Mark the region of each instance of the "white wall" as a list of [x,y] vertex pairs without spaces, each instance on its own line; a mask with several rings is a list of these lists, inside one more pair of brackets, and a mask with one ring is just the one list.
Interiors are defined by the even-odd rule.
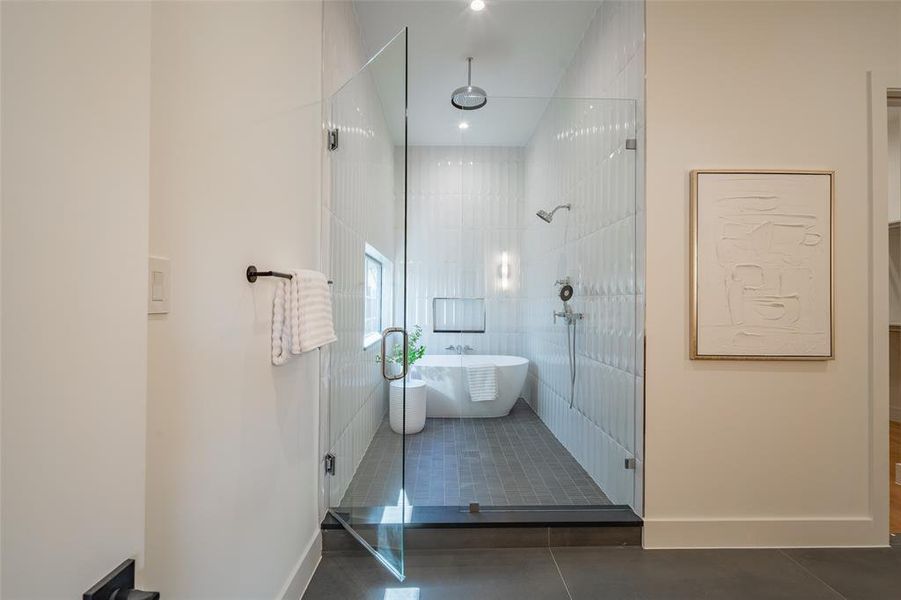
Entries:
[[[539,415],[614,502],[630,505],[641,514],[643,490],[643,338],[644,154],[644,3],[610,1],[601,3],[554,95],[558,98],[627,98],[634,102],[593,102],[556,100],[548,108],[528,146],[523,270],[527,299],[523,317],[528,356],[531,360],[530,381],[532,403]],[[579,367],[575,410],[570,410],[565,329],[548,323],[548,314],[560,305],[551,293],[554,280],[570,275],[576,288],[574,310],[587,314],[580,324]],[[537,209],[569,202],[573,204],[572,214],[561,212],[549,227],[532,216]],[[624,150],[626,136],[638,138],[638,152]],[[625,458],[636,458],[636,471],[623,469]]]
[[[885,398],[868,398],[870,368],[879,373],[885,365],[870,363],[868,254],[870,250],[868,196],[867,70],[899,67],[899,3],[687,2],[650,2],[647,6],[647,444],[645,545],[652,547],[685,546],[858,545],[887,544],[887,498],[882,497],[886,464],[871,463],[871,456],[887,457],[887,433],[871,428],[871,411],[885,411]],[[689,170],[707,167],[836,169],[835,242],[835,360],[826,362],[705,362],[688,360],[688,248]]]
[[2,516],[2,598],[38,600],[76,597],[127,557],[143,558],[146,370],[146,312],[149,130],[150,6],[142,3],[3,3],[2,8],[2,234]]
[[[407,244],[409,257],[406,297],[408,329],[418,324],[424,329],[423,341],[429,354],[455,353],[444,349],[451,345],[471,346],[475,354],[521,355],[523,351],[517,307],[523,283],[518,267],[520,263],[521,217],[524,207],[524,149],[515,147],[435,146],[413,146],[408,149]],[[432,300],[436,297],[484,298],[486,333],[434,333]],[[502,252],[507,252],[509,269],[507,288],[503,289],[500,273]],[[398,169],[402,168],[403,152],[398,152]],[[403,199],[402,178],[396,195]]]
[[312,2],[272,3],[245,2],[183,3],[153,3],[151,186],[150,253],[172,259],[171,313],[149,320],[149,363],[146,581],[169,599],[193,600],[298,597],[319,556],[319,522],[316,483],[320,467],[317,439],[319,353],[313,351],[276,368],[269,362],[273,280],[264,278],[251,286],[243,276],[248,263],[263,268],[318,268],[320,152],[320,4]]

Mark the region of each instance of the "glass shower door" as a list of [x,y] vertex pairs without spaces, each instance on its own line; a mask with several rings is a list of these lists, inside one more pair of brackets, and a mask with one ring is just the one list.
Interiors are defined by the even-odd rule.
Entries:
[[406,217],[406,84],[407,35],[404,29],[328,100],[326,120],[328,153],[321,224],[323,261],[332,284],[333,310],[338,341],[322,355],[322,395],[327,398],[328,440],[321,440],[327,451],[323,489],[331,515],[401,581],[404,576],[404,527],[411,511],[404,490],[404,433],[408,428],[407,352],[405,263]]

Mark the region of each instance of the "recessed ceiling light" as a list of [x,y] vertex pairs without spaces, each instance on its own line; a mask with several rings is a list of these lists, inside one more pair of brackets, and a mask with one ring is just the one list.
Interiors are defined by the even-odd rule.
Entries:
[[470,6],[471,10],[476,11],[480,11],[484,9],[485,8],[485,4],[484,0],[473,0],[470,4]]
[[469,126],[468,122],[464,121],[462,121],[458,124],[458,128],[462,130],[465,130],[469,128]]

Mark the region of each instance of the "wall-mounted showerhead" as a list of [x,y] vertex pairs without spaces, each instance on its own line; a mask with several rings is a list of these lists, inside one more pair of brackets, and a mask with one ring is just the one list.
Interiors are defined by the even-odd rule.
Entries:
[[468,57],[468,76],[467,85],[460,87],[453,91],[451,101],[452,104],[455,108],[463,110],[475,110],[481,108],[487,104],[487,94],[484,89],[472,85],[472,57]]
[[571,210],[571,204],[562,204],[555,207],[552,211],[548,212],[542,209],[542,210],[537,211],[536,215],[541,219],[547,223],[551,223],[556,212],[561,209]]

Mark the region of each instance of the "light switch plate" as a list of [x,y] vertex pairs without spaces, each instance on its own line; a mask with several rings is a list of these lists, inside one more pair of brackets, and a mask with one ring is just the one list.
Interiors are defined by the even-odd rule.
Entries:
[[156,257],[150,257],[149,261],[148,284],[148,314],[168,314],[170,306],[170,261],[168,258]]

